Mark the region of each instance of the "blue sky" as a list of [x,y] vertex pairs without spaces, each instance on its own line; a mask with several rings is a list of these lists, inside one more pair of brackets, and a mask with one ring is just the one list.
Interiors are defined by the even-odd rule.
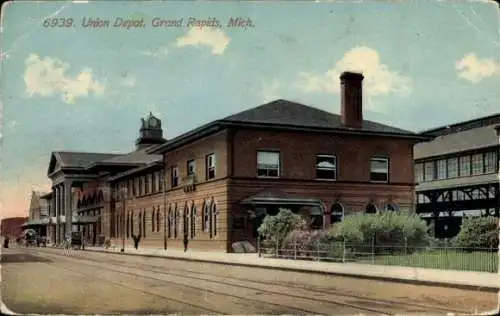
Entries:
[[[127,152],[132,150],[142,116],[151,111],[163,120],[166,137],[170,138],[206,122],[280,98],[297,101],[335,113],[339,112],[339,73],[345,70],[364,71],[364,118],[416,131],[499,112],[500,60],[499,12],[495,4],[482,1],[463,1],[459,3],[439,1],[391,2],[231,2],[167,2],[145,3],[129,1],[99,1],[95,3],[49,2],[32,3],[25,1],[3,7],[1,83],[2,118],[0,199],[2,203],[2,217],[24,214],[27,208],[31,190],[51,188],[46,172],[51,151],[62,150],[101,152]],[[184,26],[190,17],[200,20],[214,18],[220,20],[221,28],[193,28]],[[145,27],[127,29],[112,27],[117,17],[143,19]],[[182,27],[154,28],[151,21],[156,17],[167,20],[185,19]],[[80,25],[84,17],[111,21],[109,28],[85,28]],[[73,27],[43,27],[46,18],[73,19]],[[253,28],[226,27],[230,17],[251,18]]]

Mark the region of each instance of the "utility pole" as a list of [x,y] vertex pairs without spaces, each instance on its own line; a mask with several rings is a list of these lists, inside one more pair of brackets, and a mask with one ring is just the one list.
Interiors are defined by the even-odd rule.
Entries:
[[166,183],[165,170],[166,172],[165,168],[162,172],[162,175],[161,180],[163,184],[163,209],[164,225],[163,230],[164,228],[164,249],[166,252],[167,248],[167,215],[168,217],[167,211],[167,207],[166,188]]

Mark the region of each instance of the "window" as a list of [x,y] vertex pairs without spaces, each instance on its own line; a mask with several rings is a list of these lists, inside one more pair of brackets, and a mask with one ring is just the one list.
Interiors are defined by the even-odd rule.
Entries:
[[462,177],[466,176],[470,176],[470,171],[471,173],[470,166],[470,156],[464,156],[460,157],[460,176]]
[[172,167],[171,172],[171,186],[173,187],[177,187],[179,184],[179,168],[177,167]]
[[436,162],[437,172],[436,171],[437,177],[437,179],[442,180],[442,179],[446,179],[446,161],[445,159],[441,159]]
[[415,164],[414,168],[415,176],[415,182],[417,182],[418,183],[423,181],[424,179],[423,165],[420,163],[416,164]]
[[387,212],[394,212],[398,210],[397,206],[395,204],[389,203],[385,205],[384,210]]
[[315,206],[308,207],[308,208],[310,219],[310,228],[313,229],[323,229],[324,227],[324,219],[323,212],[319,207]]
[[138,196],[139,194],[139,178],[135,178],[134,181],[134,186],[133,191],[134,196]]
[[159,177],[159,181],[158,185],[159,191],[163,191],[164,186],[165,174],[164,170],[162,170],[161,172],[160,170]]
[[144,177],[146,177],[146,194],[150,194],[151,192],[152,187],[151,174],[148,174]]
[[389,161],[388,158],[374,157],[371,159],[370,174],[370,181],[383,182],[388,182],[389,165]]
[[497,161],[496,152],[487,152],[486,154],[485,152],[484,163],[485,173],[495,173],[497,172],[496,167]]
[[209,232],[209,225],[210,207],[208,202],[206,202],[204,203],[203,212],[203,219],[202,228],[204,232]]
[[158,173],[157,172],[153,172],[155,173],[152,173],[152,193],[156,193],[158,188],[157,181],[158,177]]
[[139,179],[139,196],[141,196],[145,194],[144,181],[144,177],[141,176]]
[[367,205],[365,211],[366,214],[376,214],[377,212],[377,207],[372,203],[371,203]]
[[155,224],[155,219],[156,219],[155,214],[155,210],[154,206],[152,210],[151,223],[151,231],[154,232],[155,232],[156,225]]
[[196,167],[195,160],[189,160],[187,163],[187,175],[189,176],[194,175],[196,171]]
[[174,238],[177,238],[178,228],[179,210],[178,212],[177,205],[175,205],[173,220],[174,230]]
[[216,174],[216,165],[215,154],[210,154],[206,156],[206,178],[207,180],[214,179]]
[[430,181],[434,180],[434,162],[426,162],[425,165],[425,172],[424,177],[425,181]]
[[472,174],[474,175],[478,175],[483,174],[484,165],[483,160],[483,154],[476,154],[472,156]]
[[213,200],[212,202],[211,215],[211,224],[213,232],[213,236],[217,236],[217,221],[218,213],[216,204]]
[[344,217],[344,210],[343,205],[337,202],[332,205],[330,215],[330,224],[336,224],[334,223],[342,222]]
[[260,177],[279,177],[280,173],[280,152],[261,151],[257,151],[257,175]]
[[194,238],[196,234],[196,221],[197,213],[196,206],[193,204],[192,203],[190,215],[191,233],[191,239],[195,239]]
[[129,198],[133,197],[133,180],[129,180],[128,182],[127,189],[127,194]]
[[160,230],[160,208],[158,205],[156,212],[156,226],[157,224],[156,231],[159,232]]
[[447,164],[448,162],[448,178],[454,178],[458,177],[458,158],[454,157],[456,158],[449,158]]
[[317,155],[316,158],[316,178],[318,179],[331,180],[335,180],[337,175],[336,160],[336,156],[334,155]]

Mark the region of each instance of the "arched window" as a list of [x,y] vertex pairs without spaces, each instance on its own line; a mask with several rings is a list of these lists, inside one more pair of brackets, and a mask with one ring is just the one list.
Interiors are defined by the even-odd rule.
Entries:
[[215,201],[212,201],[211,206],[211,221],[213,233],[214,236],[217,236],[217,217],[218,213],[217,208]]
[[144,239],[146,236],[146,213],[144,209],[142,211],[142,235]]
[[179,212],[177,208],[177,204],[175,204],[174,209],[173,221],[174,229],[174,238],[177,238],[178,232],[178,226]]
[[323,210],[318,206],[309,206],[307,207],[310,219],[310,228],[313,229],[323,229],[324,227],[324,217]]
[[367,205],[365,211],[366,214],[376,214],[377,212],[378,211],[376,206],[372,203],[371,203]]
[[340,222],[342,222],[345,214],[344,213],[344,209],[343,205],[338,202],[337,202],[333,204],[331,208],[330,220],[330,224],[334,224]]
[[168,221],[168,238],[171,238],[172,234],[172,227],[173,219],[172,221],[173,214],[172,210],[172,206],[170,203],[169,207],[167,219]]
[[194,203],[192,203],[191,208],[190,216],[191,230],[191,239],[195,239],[194,238],[196,234],[196,222],[197,212],[196,207]]
[[205,232],[209,232],[210,230],[210,223],[209,225],[210,219],[210,207],[209,202],[205,201],[204,203],[203,210],[203,231]]
[[186,202],[184,207],[183,214],[183,234],[189,236],[189,208],[187,202]]
[[159,232],[160,230],[160,208],[158,205],[156,212],[156,231]]
[[142,212],[143,211],[139,210],[138,219],[139,236],[140,234],[142,237]]
[[389,212],[393,212],[398,211],[398,209],[397,205],[390,203],[389,203],[385,205],[384,210]]
[[156,225],[155,224],[155,218],[156,220],[155,213],[155,209],[154,205],[152,209],[151,224],[151,231],[154,232],[155,232]]

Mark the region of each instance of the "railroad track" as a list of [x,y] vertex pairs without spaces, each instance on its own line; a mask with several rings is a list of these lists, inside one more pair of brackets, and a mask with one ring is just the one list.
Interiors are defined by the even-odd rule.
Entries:
[[[196,290],[209,292],[260,303],[270,304],[281,308],[285,307],[293,308],[295,312],[310,314],[317,314],[317,310],[297,307],[305,306],[319,303],[323,310],[327,305],[332,311],[339,306],[363,312],[368,312],[380,314],[393,314],[399,311],[412,312],[425,312],[429,311],[451,313],[470,313],[470,311],[446,308],[439,306],[432,306],[404,301],[373,299],[331,290],[320,290],[289,283],[280,283],[268,281],[257,281],[245,278],[231,277],[224,275],[208,275],[189,269],[172,269],[141,263],[141,267],[118,260],[106,258],[102,260],[83,258],[77,255],[77,261],[87,261],[88,265],[92,265],[111,272],[121,273],[136,277],[147,278]],[[267,297],[279,298],[281,296],[295,298],[296,306],[285,305],[260,299],[252,299],[248,296],[236,295],[227,292],[223,292],[209,289],[211,284],[221,285],[227,288],[238,288],[253,291]],[[113,263],[120,266],[120,269],[104,267],[96,262],[112,265]],[[158,275],[177,278],[177,282],[158,278]],[[201,287],[191,285],[193,280],[206,285]],[[51,253],[51,255],[67,258],[75,258],[71,256]],[[345,302],[353,299],[357,300],[357,304]],[[140,273],[134,272],[133,269],[140,270]],[[335,297],[332,301],[331,295]]]

